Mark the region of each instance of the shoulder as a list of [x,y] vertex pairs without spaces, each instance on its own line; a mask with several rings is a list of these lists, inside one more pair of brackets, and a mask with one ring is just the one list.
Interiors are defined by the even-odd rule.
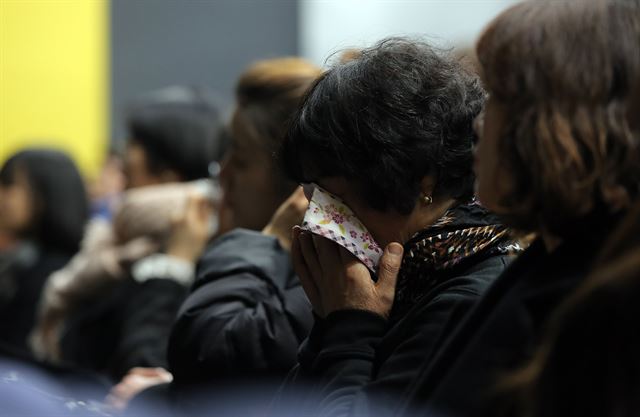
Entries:
[[509,255],[496,255],[489,257],[478,259],[452,269],[446,272],[447,278],[440,285],[435,288],[436,292],[442,294],[465,294],[478,296],[484,293],[487,289],[503,272],[514,258]]
[[221,279],[239,275],[261,280],[263,283],[284,289],[289,287],[290,278],[293,274],[289,253],[280,246],[276,238],[264,235],[258,232],[242,229],[237,229],[222,236],[211,243],[207,248],[197,267],[195,288],[208,284]]

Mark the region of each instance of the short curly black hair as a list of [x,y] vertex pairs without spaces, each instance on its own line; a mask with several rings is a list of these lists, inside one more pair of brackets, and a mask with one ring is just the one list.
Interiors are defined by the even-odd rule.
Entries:
[[312,86],[293,120],[278,155],[285,172],[295,181],[305,183],[328,177],[343,177],[352,182],[365,202],[375,209],[385,211],[392,209],[406,215],[414,208],[419,195],[422,179],[429,174],[437,180],[433,196],[447,196],[462,201],[472,198],[475,177],[472,169],[474,140],[473,120],[481,110],[486,96],[478,78],[464,70],[462,66],[446,53],[421,42],[403,38],[389,38],[326,71]]

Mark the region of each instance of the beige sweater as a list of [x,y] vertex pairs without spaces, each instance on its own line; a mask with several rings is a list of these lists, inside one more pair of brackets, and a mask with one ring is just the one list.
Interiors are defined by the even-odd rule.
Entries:
[[67,317],[78,304],[99,296],[110,290],[117,282],[129,276],[129,268],[137,261],[160,250],[164,245],[171,229],[172,217],[179,214],[184,208],[188,197],[193,190],[193,183],[173,183],[164,185],[145,187],[128,191],[124,194],[115,212],[113,224],[101,219],[93,220],[87,224],[81,249],[64,268],[52,274],[47,281],[41,297],[38,322],[31,335],[30,341],[32,349],[38,358],[56,363],[60,358],[59,344],[60,332]]

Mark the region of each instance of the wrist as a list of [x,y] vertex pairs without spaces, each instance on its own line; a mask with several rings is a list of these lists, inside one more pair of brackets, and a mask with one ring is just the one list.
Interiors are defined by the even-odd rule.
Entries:
[[131,273],[134,280],[141,283],[151,279],[168,279],[189,287],[193,281],[195,276],[195,270],[193,262],[188,262],[170,255],[156,254],[140,260],[133,265]]

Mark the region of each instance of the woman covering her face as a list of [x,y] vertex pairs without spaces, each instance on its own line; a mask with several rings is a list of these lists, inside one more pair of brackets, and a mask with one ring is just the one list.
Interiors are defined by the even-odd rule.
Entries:
[[[390,411],[399,404],[393,399],[415,376],[415,364],[434,353],[441,337],[448,333],[447,320],[462,316],[506,266],[509,252],[518,248],[508,237],[508,230],[474,200],[472,168],[474,133],[471,125],[486,98],[477,78],[466,72],[458,63],[423,43],[391,38],[360,52],[324,73],[311,89],[292,125],[279,155],[290,176],[300,183],[312,184],[308,198],[315,187],[327,191],[348,208],[323,223],[341,224],[358,220],[371,234],[367,245],[385,252],[375,275],[342,247],[316,234],[295,229],[292,255],[297,271],[316,314],[316,323],[301,352],[296,381],[310,380],[319,396],[300,406],[331,413],[334,409],[367,407],[374,399]],[[348,239],[352,232],[346,229],[338,239]],[[314,399],[324,404],[318,410]],[[293,379],[287,387],[295,389]]]

